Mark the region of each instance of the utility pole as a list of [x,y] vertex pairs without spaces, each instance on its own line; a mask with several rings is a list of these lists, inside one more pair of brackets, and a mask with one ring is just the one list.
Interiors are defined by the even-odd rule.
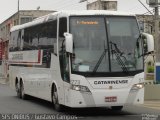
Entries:
[[156,57],[155,63],[156,61],[155,66],[155,81],[159,83],[160,83],[160,49],[159,44],[160,46],[160,41],[159,26],[159,8],[160,0],[147,0],[147,4],[149,4],[149,6],[154,8],[155,9],[154,20],[155,33],[154,37],[155,41],[154,40],[155,44],[155,59]]
[[156,61],[158,63],[160,63],[160,46],[159,48],[160,43],[159,32],[159,14],[158,1],[155,2],[157,2],[155,8],[155,17],[154,15],[155,21],[155,47]]
[[19,10],[19,0],[18,1],[18,12]]
[[19,17],[20,19],[19,14],[19,0],[18,1],[18,26],[20,23]]
[[156,62],[155,67],[156,65],[155,69],[156,67],[155,72],[155,77],[156,75],[155,79],[159,84],[160,82],[160,46],[159,48],[160,43],[160,39],[159,36],[160,38],[159,31],[159,11],[158,0],[156,1],[155,12],[155,50]]

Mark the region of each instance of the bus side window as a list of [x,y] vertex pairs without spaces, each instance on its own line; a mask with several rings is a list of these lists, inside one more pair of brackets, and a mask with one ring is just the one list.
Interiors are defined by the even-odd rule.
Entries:
[[10,49],[8,50],[13,51],[19,51],[20,50],[21,40],[21,30],[16,30],[18,31],[13,31],[11,34],[11,40],[9,44],[10,44]]
[[67,18],[60,18],[59,23],[59,36],[60,38],[64,38],[64,34],[63,36],[64,32],[67,32]]
[[54,50],[54,43],[56,43],[57,27],[57,20],[53,20],[55,21],[51,21],[43,24],[39,26],[38,25],[38,30],[39,32],[37,36],[39,37],[37,37],[38,43],[37,41],[38,48],[43,49],[43,58],[42,62],[44,67],[49,68],[50,68],[51,57],[51,53],[52,53],[56,54]]
[[60,18],[59,21],[59,41],[58,39],[59,43],[59,54],[60,64],[61,72],[61,76],[64,81],[69,82],[69,64],[68,66],[69,62],[69,57],[65,50],[65,44],[64,40],[65,40],[63,33],[64,35],[64,32],[67,32],[67,18]]

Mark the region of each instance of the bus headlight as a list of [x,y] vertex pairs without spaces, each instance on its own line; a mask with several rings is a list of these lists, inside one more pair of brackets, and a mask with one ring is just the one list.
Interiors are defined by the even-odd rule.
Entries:
[[71,89],[74,90],[84,92],[91,92],[87,86],[75,85],[71,85]]
[[144,86],[144,84],[142,83],[137,83],[139,84],[134,84],[131,89],[132,90],[138,90],[143,88]]
[[80,86],[78,85],[71,85],[71,89],[73,90],[80,91]]

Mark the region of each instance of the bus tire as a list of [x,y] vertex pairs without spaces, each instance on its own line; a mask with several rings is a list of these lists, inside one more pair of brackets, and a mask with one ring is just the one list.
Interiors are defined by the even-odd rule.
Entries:
[[55,110],[59,112],[63,110],[63,106],[59,104],[58,96],[57,87],[54,85],[53,84],[52,91],[52,103]]
[[17,97],[21,98],[20,90],[19,86],[20,86],[18,82],[16,82],[15,86],[17,94]]
[[22,81],[20,83],[20,95],[21,99],[25,99],[23,100],[27,99],[27,96],[24,91],[24,85]]
[[123,108],[123,106],[112,106],[111,109],[115,111],[121,111]]

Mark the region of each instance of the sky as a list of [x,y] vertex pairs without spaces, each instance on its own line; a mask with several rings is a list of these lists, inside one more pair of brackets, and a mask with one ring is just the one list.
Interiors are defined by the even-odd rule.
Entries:
[[[40,10],[57,10],[55,11],[64,10],[85,10],[87,2],[79,3],[80,0],[19,0],[19,9],[22,10],[36,10],[40,5]],[[12,15],[17,12],[18,8],[18,0],[0,0],[0,24]],[[143,14],[147,12],[149,12],[137,1],[139,0],[117,0],[118,2],[118,10],[121,11],[131,12],[137,14]],[[141,0],[145,5],[145,6],[149,8],[149,9],[153,9],[149,7],[146,3],[146,0]],[[95,0],[93,0],[88,0],[88,2],[91,2]]]

